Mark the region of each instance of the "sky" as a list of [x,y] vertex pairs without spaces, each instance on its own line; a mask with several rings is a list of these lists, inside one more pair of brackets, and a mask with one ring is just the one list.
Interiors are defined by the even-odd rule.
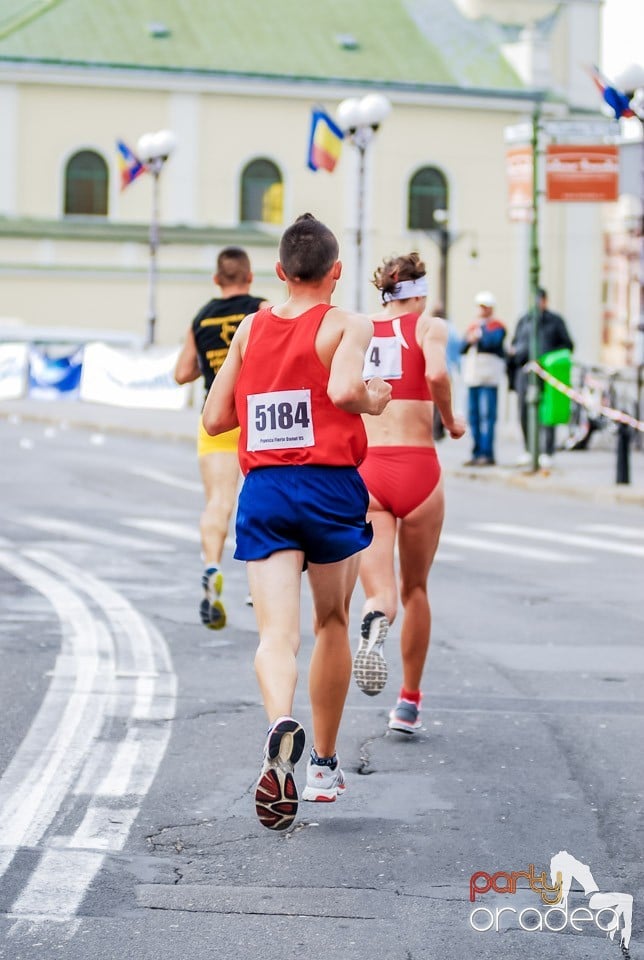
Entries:
[[602,43],[603,50],[601,68],[611,80],[632,63],[644,66],[644,0],[605,0],[603,12]]

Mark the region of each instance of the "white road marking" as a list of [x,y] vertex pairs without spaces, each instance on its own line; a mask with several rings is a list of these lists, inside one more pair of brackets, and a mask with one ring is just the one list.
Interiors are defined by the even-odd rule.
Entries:
[[200,543],[200,534],[197,527],[186,524],[175,522],[143,518],[124,518],[119,522],[123,525],[137,529],[177,539],[196,543]]
[[[37,844],[57,812],[103,722],[105,699],[93,696],[95,683],[99,673],[105,678],[113,669],[113,655],[109,638],[101,634],[88,608],[72,590],[22,557],[0,552],[0,565],[48,598],[61,621],[62,645],[50,685],[31,727],[0,780],[0,876],[7,870],[19,846]],[[69,661],[74,662],[76,675],[73,689],[68,691]]]
[[152,468],[140,467],[130,467],[129,472],[135,475],[181,489],[187,490],[198,493],[203,493],[203,488],[201,483],[186,480]]
[[607,534],[628,539],[644,539],[644,527],[636,528],[610,524],[585,524],[578,527],[579,530],[589,533],[594,533]]
[[[157,773],[170,737],[169,725],[154,726],[149,721],[174,717],[177,683],[166,644],[156,628],[148,628],[136,610],[120,594],[91,574],[44,550],[30,550],[24,558],[0,552],[0,562],[13,573],[49,597],[62,621],[64,634],[59,675],[55,673],[37,718],[0,782],[0,838],[0,872],[7,867],[19,846],[38,844],[67,797],[90,794],[85,814],[73,835],[48,838],[46,850],[9,913],[19,921],[72,920],[102,864],[106,853],[123,849],[142,802]],[[130,726],[124,739],[118,742],[97,739],[106,716],[126,716]],[[64,735],[73,720],[84,740],[78,738],[64,751],[58,742],[52,755],[52,731],[62,704],[66,707],[58,726]],[[111,629],[95,618],[74,591],[40,568],[45,567],[90,596]],[[91,709],[67,718],[74,708],[67,689],[71,676],[90,701]],[[67,635],[91,648],[73,649]],[[126,808],[115,804],[116,800],[127,796],[130,802]],[[64,683],[62,690],[55,689],[58,675]],[[100,685],[91,686],[92,670]],[[55,758],[57,769],[49,771]]]
[[441,534],[441,541],[452,546],[463,547],[468,549],[498,553],[551,563],[561,563],[588,562],[587,558],[537,548],[523,547],[512,544],[507,544],[489,539],[480,539],[468,536],[448,534]]
[[539,529],[531,527],[500,523],[476,523],[471,525],[475,529],[487,532],[511,536],[516,536],[548,541],[553,541],[557,543],[603,551],[625,554],[644,558],[644,546],[640,546],[573,534],[567,534],[560,531]]
[[117,534],[91,526],[71,521],[62,520],[58,518],[33,515],[27,515],[19,518],[20,522],[35,529],[63,537],[67,539],[87,541],[117,548],[147,551],[168,551],[172,549],[169,545],[133,537],[123,534]]

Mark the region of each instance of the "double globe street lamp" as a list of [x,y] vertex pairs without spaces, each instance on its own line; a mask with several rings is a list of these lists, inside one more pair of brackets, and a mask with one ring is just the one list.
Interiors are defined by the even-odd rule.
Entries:
[[360,312],[363,308],[365,204],[366,154],[369,146],[382,122],[391,110],[390,100],[380,94],[369,94],[361,99],[351,98],[343,100],[337,108],[336,117],[338,124],[351,144],[358,150],[357,212],[355,274],[355,309]]
[[176,145],[176,138],[170,130],[161,130],[154,133],[143,134],[139,139],[137,145],[138,157],[153,177],[153,189],[152,212],[149,233],[149,247],[150,253],[147,327],[146,346],[154,345],[157,316],[157,289],[158,275],[157,256],[159,244],[159,183],[161,171]]

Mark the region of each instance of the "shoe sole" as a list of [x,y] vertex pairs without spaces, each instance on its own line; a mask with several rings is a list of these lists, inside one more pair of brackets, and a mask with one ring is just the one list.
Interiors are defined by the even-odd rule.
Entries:
[[224,577],[219,570],[211,580],[205,572],[202,577],[202,586],[205,592],[205,596],[200,605],[200,615],[201,621],[208,629],[219,630],[226,626],[226,611],[220,598],[223,590]]
[[267,745],[266,768],[261,773],[255,792],[255,805],[257,817],[262,825],[271,830],[283,830],[291,826],[297,813],[298,805],[298,792],[292,773],[292,767],[301,757],[305,743],[305,734],[303,728],[294,719],[285,719],[278,722],[272,731]]
[[310,802],[320,802],[327,803],[334,802],[342,796],[346,790],[339,790],[335,788],[331,790],[316,789],[312,787],[306,786],[302,794],[302,800]]
[[399,721],[389,720],[388,727],[390,730],[402,733],[408,736],[411,736],[418,732],[421,728],[422,724],[418,724],[417,726],[411,725],[407,725]]
[[[375,696],[382,692],[386,684],[388,673],[387,664],[382,651],[389,625],[387,624],[384,634],[381,638],[376,640],[369,650],[369,639],[370,621],[366,625],[363,619],[359,646],[353,662],[353,675],[357,685],[363,693],[369,696]],[[364,635],[366,629],[367,636]]]
[[201,621],[208,629],[215,630],[220,630],[226,626],[226,614],[225,609],[221,601],[217,600],[211,604],[206,597],[201,601],[200,608],[200,617]]

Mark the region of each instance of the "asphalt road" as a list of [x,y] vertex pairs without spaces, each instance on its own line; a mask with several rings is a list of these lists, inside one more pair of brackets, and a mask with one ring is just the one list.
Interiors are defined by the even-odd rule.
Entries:
[[[590,904],[592,889],[634,897],[630,956],[644,958],[643,824],[644,520],[641,510],[457,480],[449,481],[445,536],[430,580],[434,626],[424,699],[424,728],[414,740],[386,732],[386,718],[400,684],[396,623],[388,639],[389,685],[377,700],[351,689],[339,748],[349,790],[337,805],[303,805],[292,833],[273,835],[255,821],[252,800],[266,725],[252,670],[255,636],[253,611],[245,606],[245,571],[228,553],[225,566],[230,626],[220,633],[206,631],[198,621],[200,566],[197,527],[201,495],[193,449],[187,445],[3,421],[0,425],[0,610],[2,725],[0,731],[0,957],[15,960],[38,958],[172,960],[215,958],[405,960],[444,958],[619,958],[619,937],[606,939],[611,913],[571,925],[569,912]],[[543,902],[524,876],[513,893],[483,892],[470,902],[470,879],[475,872],[549,871],[552,856],[564,850],[593,872],[574,871],[563,931],[527,931],[530,922],[543,925]],[[296,714],[307,725],[306,666],[312,640],[307,584],[303,584],[303,644]],[[353,622],[357,630],[361,594],[356,591]]]

